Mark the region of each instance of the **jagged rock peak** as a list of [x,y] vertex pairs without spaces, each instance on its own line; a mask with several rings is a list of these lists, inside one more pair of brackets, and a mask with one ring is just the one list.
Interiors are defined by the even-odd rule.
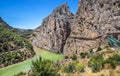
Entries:
[[52,15],[73,15],[71,12],[67,3],[63,3],[63,4],[59,6],[53,11]]
[[34,31],[35,38],[34,36],[33,40],[33,45],[38,47],[41,48],[52,51],[52,52],[61,53],[63,52],[63,50],[66,40],[70,34],[71,30],[71,23],[73,18],[73,14],[71,13],[69,8],[67,4],[68,3],[65,3],[61,5],[54,10],[49,16],[44,19],[42,25],[35,30]]

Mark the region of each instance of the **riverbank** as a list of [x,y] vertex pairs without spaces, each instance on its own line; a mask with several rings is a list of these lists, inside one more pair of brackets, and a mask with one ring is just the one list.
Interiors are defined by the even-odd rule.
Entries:
[[41,49],[35,47],[34,49],[36,53],[36,54],[37,55],[32,58],[26,60],[22,62],[12,65],[9,66],[4,68],[0,69],[0,76],[13,76],[18,73],[22,71],[23,72],[27,72],[31,69],[32,63],[32,61],[36,60],[39,56],[40,56],[45,59],[49,59],[53,61],[64,59],[64,56],[60,54],[56,54],[45,50]]

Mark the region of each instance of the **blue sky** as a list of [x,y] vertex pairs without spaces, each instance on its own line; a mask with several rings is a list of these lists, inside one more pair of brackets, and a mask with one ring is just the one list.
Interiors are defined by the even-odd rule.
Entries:
[[78,1],[80,0],[0,0],[0,17],[2,17],[4,21],[5,21],[11,26],[19,28],[30,29],[34,29],[39,26],[40,26],[41,23],[43,19],[49,15],[50,14],[51,14],[54,9],[60,5],[66,2],[67,2],[71,10],[71,12],[76,13],[78,6]]

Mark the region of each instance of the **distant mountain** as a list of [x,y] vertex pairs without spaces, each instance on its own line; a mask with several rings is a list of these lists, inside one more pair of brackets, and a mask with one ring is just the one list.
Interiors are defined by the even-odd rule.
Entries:
[[23,37],[28,39],[29,37],[30,39],[30,36],[33,31],[33,29],[26,29],[14,28],[13,32],[14,32],[22,36]]
[[30,34],[33,32],[33,29],[24,29],[16,28],[9,26],[0,16],[0,25],[2,25],[2,27],[3,27],[10,30],[11,31],[20,35],[23,37],[28,39]]
[[14,28],[10,26],[0,18],[0,68],[13,64],[17,63],[18,62],[22,61],[34,56],[35,53],[32,46],[27,39],[26,39],[22,37],[17,33],[13,31],[14,29]]

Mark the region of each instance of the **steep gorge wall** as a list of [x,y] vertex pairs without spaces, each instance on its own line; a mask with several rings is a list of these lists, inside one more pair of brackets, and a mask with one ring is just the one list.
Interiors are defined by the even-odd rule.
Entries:
[[41,26],[37,28],[34,32],[35,37],[33,41],[33,45],[34,45],[41,48],[52,51],[58,53],[62,53],[63,51],[64,46],[67,38],[69,37],[71,30],[71,23],[73,16],[73,15],[70,11],[68,6],[65,2],[63,5],[61,5],[54,10],[53,13],[43,20],[43,22]]
[[119,39],[120,30],[115,28],[118,27],[119,29],[120,25],[120,0],[81,0],[80,4],[79,2],[79,7],[77,12],[76,15],[76,20],[74,24],[73,25],[70,37],[69,38],[66,43],[65,47],[64,48],[64,53],[67,54],[69,53],[67,52],[78,53],[82,51],[88,51],[90,49],[94,49],[98,47],[104,48],[108,46],[108,42],[107,44],[105,37],[109,35],[115,36],[115,37]]
[[82,51],[86,51],[90,49],[94,49],[98,47],[102,47],[103,48],[108,46],[108,44],[106,41],[105,37],[109,35],[115,36],[116,38],[120,39],[119,37],[120,31],[120,0],[81,0],[79,3],[78,11],[77,11],[76,15],[73,15],[70,11],[66,3],[60,6],[49,16],[45,19],[43,21],[42,25],[35,30],[34,35],[35,33],[35,38],[33,39],[33,43],[34,45],[44,49],[50,50],[54,52],[59,52],[59,53],[63,52],[65,54],[69,54],[78,53]]

